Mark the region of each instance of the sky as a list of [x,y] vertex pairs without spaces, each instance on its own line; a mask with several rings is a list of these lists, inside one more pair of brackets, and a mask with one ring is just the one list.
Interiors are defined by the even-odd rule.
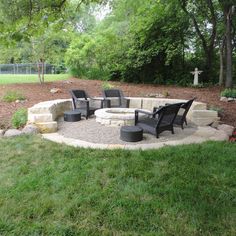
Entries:
[[111,12],[111,9],[108,2],[106,5],[99,6],[95,12],[94,11],[94,15],[97,21],[99,21],[103,20],[106,16],[108,14]]

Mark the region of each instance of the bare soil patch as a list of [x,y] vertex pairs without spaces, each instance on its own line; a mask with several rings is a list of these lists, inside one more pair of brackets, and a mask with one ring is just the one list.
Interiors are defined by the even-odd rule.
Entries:
[[[11,102],[11,103],[4,102],[0,99],[0,128],[5,128],[10,127],[10,122],[12,114],[18,109],[22,107],[28,108],[39,102],[56,99],[70,98],[69,89],[84,89],[92,96],[101,96],[102,86],[102,81],[96,80],[85,80],[72,78],[68,80],[52,82],[46,83],[42,85],[33,83],[25,84],[20,84],[0,85],[0,98],[9,90],[15,90],[24,94],[27,100],[22,103]],[[110,82],[114,87],[122,89],[126,96],[138,96],[147,97],[151,94],[169,94],[168,98],[191,99],[189,98],[197,97],[197,101],[208,103],[208,107],[213,107],[222,110],[220,113],[222,122],[236,127],[236,102],[219,102],[220,92],[224,89],[220,87],[198,88],[186,88],[174,86],[149,85],[145,84],[135,84],[116,82]],[[58,88],[62,91],[59,93],[53,94],[49,91],[53,88]]]

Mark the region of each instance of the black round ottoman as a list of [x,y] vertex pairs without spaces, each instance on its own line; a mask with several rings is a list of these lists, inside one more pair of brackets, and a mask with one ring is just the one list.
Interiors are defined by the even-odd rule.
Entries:
[[122,126],[120,130],[120,139],[124,141],[131,142],[137,142],[142,140],[143,138],[143,129],[137,126]]
[[65,111],[64,114],[64,121],[70,122],[74,122],[82,120],[81,119],[81,112],[79,110],[75,109],[76,110]]

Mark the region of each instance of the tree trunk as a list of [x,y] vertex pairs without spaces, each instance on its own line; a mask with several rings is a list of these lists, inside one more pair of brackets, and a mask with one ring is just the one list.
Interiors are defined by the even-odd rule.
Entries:
[[37,64],[38,76],[38,77],[40,84],[42,84],[41,73],[41,64],[40,60]]
[[225,36],[224,39],[223,38],[222,43],[220,47],[220,65],[219,80],[219,84],[221,87],[224,83],[224,56],[225,40]]
[[225,8],[226,26],[226,82],[225,84],[226,88],[231,88],[233,87],[232,74],[232,39],[231,35],[232,23],[232,17],[231,19],[232,13],[232,6]]
[[41,61],[42,65],[41,70],[42,68],[41,75],[41,80],[43,84],[44,82],[44,60]]
[[197,14],[188,10],[188,1],[186,0],[179,0],[181,4],[181,6],[185,13],[192,19],[196,32],[198,36],[201,41],[202,45],[205,55],[206,59],[205,60],[204,72],[202,78],[203,82],[209,82],[212,77],[213,72],[212,67],[212,63],[213,59],[215,42],[216,34],[217,21],[216,18],[216,12],[214,8],[214,5],[212,0],[202,1],[204,4],[204,2],[208,5],[201,5],[203,6],[207,6],[207,11],[208,9],[210,13],[209,20],[212,24],[212,30],[208,38],[204,33],[204,31],[202,31],[202,26],[200,22],[198,21]]
[[212,68],[213,51],[213,48],[207,48],[209,49],[205,51],[205,54],[206,58],[205,65],[203,70],[204,73],[202,78],[203,82],[207,83],[207,82],[211,81],[213,75]]

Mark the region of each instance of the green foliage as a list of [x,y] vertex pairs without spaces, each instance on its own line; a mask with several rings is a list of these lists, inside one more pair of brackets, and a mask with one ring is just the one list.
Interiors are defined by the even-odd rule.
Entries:
[[[8,61],[22,62],[37,61],[42,60],[62,67],[66,64],[73,75],[92,79],[113,80],[119,80],[138,83],[173,84],[185,86],[191,83],[190,73],[196,66],[204,72],[200,77],[203,81],[207,78],[213,83],[217,82],[219,66],[219,50],[225,31],[225,24],[222,9],[229,4],[233,5],[234,0],[226,1],[193,1],[167,0],[163,1],[147,0],[116,0],[108,1],[104,0],[60,1],[28,1],[23,0],[9,1],[0,0],[0,39],[2,43],[0,47],[1,53],[0,62],[10,63]],[[108,2],[112,10],[103,21],[96,21],[97,10],[100,6],[102,12],[104,4]],[[193,15],[198,23],[201,38],[194,28]],[[214,21],[214,16],[217,23],[216,34],[212,28]],[[235,31],[232,31],[232,42],[236,39]],[[232,23],[235,29],[236,18],[232,16]],[[233,60],[234,65],[236,58],[234,53]],[[216,35],[216,39],[210,37]],[[212,3],[213,8],[209,9]]]
[[227,97],[236,98],[236,89],[225,89],[225,90],[221,92],[221,96],[223,97]]
[[1,215],[0,222],[1,235],[174,235],[178,236],[187,235],[234,235],[236,225],[234,215],[235,177],[235,158],[236,146],[227,142],[210,142],[201,144],[171,147],[154,150],[143,151],[79,149],[57,144],[31,136],[25,136],[9,139],[0,139],[0,197],[1,201],[0,208]]
[[24,126],[27,122],[27,109],[23,108],[21,108],[17,110],[13,115],[11,121],[13,127],[15,128],[19,128]]
[[2,99],[4,102],[13,102],[17,100],[25,100],[25,96],[21,93],[20,92],[11,90],[12,91],[8,90],[10,91],[6,91]]
[[[83,34],[78,38],[74,38],[66,55],[66,64],[75,71],[75,67],[78,74],[86,76],[90,78],[94,71],[100,71],[102,77],[113,79],[121,79],[125,81],[136,82],[147,82],[166,83],[170,78],[174,82],[179,79],[180,74],[183,75],[182,56],[183,47],[182,43],[182,35],[186,32],[188,24],[187,20],[181,12],[179,6],[172,1],[164,3],[158,1],[156,2],[151,0],[143,1],[121,1],[114,1],[112,15],[109,16],[96,27],[92,33],[88,34]],[[179,11],[178,17],[174,12]]]
[[94,53],[93,52],[95,45],[94,41],[91,36],[87,35],[81,35],[81,37],[76,37],[72,43],[71,43],[70,47],[67,51],[65,58],[67,66],[68,64],[73,75],[78,76],[85,76],[91,79],[99,79],[93,76],[95,76],[100,73],[98,67],[98,66],[94,57]]
[[114,86],[110,83],[108,81],[104,81],[102,84],[102,88],[105,89],[112,89]]

